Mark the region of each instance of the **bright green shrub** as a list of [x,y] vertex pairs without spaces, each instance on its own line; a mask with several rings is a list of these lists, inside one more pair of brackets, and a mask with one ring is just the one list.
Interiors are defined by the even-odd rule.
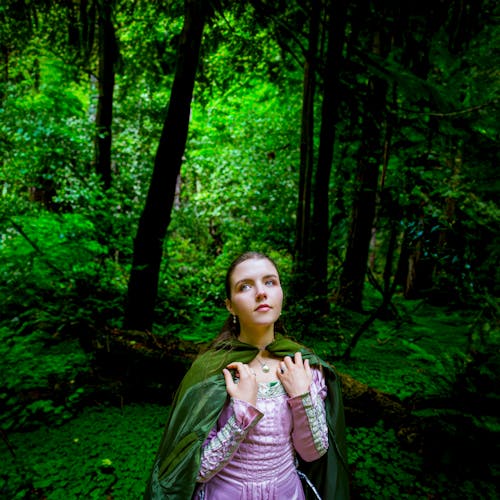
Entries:
[[[122,285],[118,267],[110,259],[106,260],[107,248],[95,238],[96,228],[90,218],[74,213],[59,214],[43,213],[36,217],[26,215],[4,220],[4,235],[0,240],[0,294],[3,298],[0,308],[0,316],[9,322],[10,327],[21,331],[41,328],[52,333],[59,332],[68,327],[81,324],[90,325],[109,319],[111,310],[115,307]],[[103,294],[106,300],[97,301]]]

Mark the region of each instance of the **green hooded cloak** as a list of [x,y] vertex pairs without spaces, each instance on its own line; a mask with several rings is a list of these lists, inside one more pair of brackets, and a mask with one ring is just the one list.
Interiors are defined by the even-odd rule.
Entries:
[[[248,363],[258,354],[259,348],[236,340],[228,340],[209,350],[197,358],[182,381],[176,393],[144,497],[145,500],[190,500],[197,486],[196,479],[200,467],[201,447],[210,431],[214,427],[227,399],[227,394],[222,369],[232,362]],[[332,367],[305,347],[278,334],[276,340],[266,347],[267,351],[277,357],[292,356],[300,350],[304,359],[309,359],[312,366],[323,366],[328,392],[325,402],[329,439],[329,451],[316,461],[308,463],[301,461],[299,469],[308,476],[323,500],[343,500],[349,498],[349,486],[345,439],[344,413],[339,378]],[[309,493],[306,488],[306,498],[316,498]]]

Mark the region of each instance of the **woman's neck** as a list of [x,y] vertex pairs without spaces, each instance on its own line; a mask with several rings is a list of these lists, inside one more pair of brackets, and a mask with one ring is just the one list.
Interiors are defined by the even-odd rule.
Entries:
[[274,327],[270,328],[270,329],[254,331],[254,330],[249,331],[247,330],[241,330],[238,339],[242,342],[252,345],[256,347],[260,350],[264,350],[268,345],[274,341]]

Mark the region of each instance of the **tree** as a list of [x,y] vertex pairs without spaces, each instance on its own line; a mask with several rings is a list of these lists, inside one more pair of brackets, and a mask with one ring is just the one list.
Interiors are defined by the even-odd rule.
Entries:
[[[460,127],[448,127],[446,134],[436,117],[443,116],[468,94],[466,81],[461,88],[454,85],[458,93],[452,97],[450,86],[446,81],[446,66],[452,61],[452,65],[460,64],[459,54],[481,27],[479,9],[470,2],[447,2],[430,6],[420,5],[396,5],[379,0],[371,11],[350,11],[353,18],[352,33],[358,33],[357,42],[349,47],[350,63],[360,62],[367,84],[360,95],[361,136],[358,154],[354,194],[352,202],[350,228],[345,257],[336,296],[337,303],[353,309],[361,309],[369,247],[377,228],[378,200],[394,200],[413,197],[411,191],[415,186],[416,170],[409,165],[418,165],[423,171],[425,177],[436,175],[422,194],[427,200],[436,187],[436,180],[447,163],[453,164],[456,156],[453,150],[462,140]],[[404,282],[408,294],[422,285],[428,289],[437,268],[431,261],[432,250],[422,248],[424,234],[434,231],[438,224],[429,218],[430,225],[424,224],[426,203],[421,199],[388,215],[393,233],[395,220],[406,212],[410,220],[404,221],[406,229],[398,274],[398,282]],[[416,137],[414,157],[404,160],[407,166],[396,174],[398,178],[393,183],[393,193],[387,196],[380,191],[377,182],[380,166],[385,164],[382,183],[390,173],[387,151],[401,162],[401,146],[408,152],[413,137]],[[397,117],[402,102],[404,107],[415,110],[412,117],[405,116],[396,131],[388,119],[388,109]],[[444,248],[442,230],[440,240],[429,243],[433,249]],[[440,210],[443,215],[452,206],[449,201],[441,204]],[[440,60],[439,55],[443,46],[447,46],[449,56]],[[390,84],[394,95],[389,104],[386,97]],[[418,142],[423,135],[427,137],[426,150]],[[431,11],[431,16],[421,16],[427,7]],[[448,169],[441,182],[454,173]],[[387,283],[389,269],[385,268],[385,279]],[[389,237],[393,246],[395,234]],[[392,260],[394,252],[393,247],[389,254]],[[430,168],[435,168],[435,173],[431,174]],[[421,260],[424,251],[427,257]],[[407,247],[413,243],[413,250]]]
[[323,78],[323,98],[321,114],[321,122],[319,138],[319,147],[314,186],[311,250],[312,275],[316,284],[314,295],[318,298],[316,302],[317,309],[323,313],[328,312],[328,282],[329,228],[329,205],[330,177],[332,166],[335,138],[339,107],[341,102],[340,89],[340,74],[342,67],[342,53],[344,48],[347,7],[347,2],[343,0],[329,0],[327,11],[327,31],[328,41]]
[[96,116],[96,122],[95,157],[96,171],[101,176],[105,188],[109,188],[111,184],[111,161],[113,98],[115,79],[115,67],[118,55],[118,49],[113,22],[115,1],[106,1],[97,3],[98,15],[98,102]]
[[[294,258],[295,267],[294,271],[297,284],[303,281],[303,276],[307,273],[311,258],[310,252],[311,248],[310,241],[311,211],[312,185],[314,162],[314,114],[318,58],[318,48],[321,14],[321,2],[313,1],[311,5],[309,20],[308,48],[304,55],[303,97],[302,102],[301,131],[299,177]],[[295,295],[299,296],[296,291]]]
[[132,269],[129,280],[125,319],[125,328],[139,330],[152,330],[154,318],[154,309],[158,286],[158,278],[165,235],[170,222],[176,187],[187,137],[191,102],[204,26],[208,13],[208,3],[204,0],[186,0],[184,24],[179,41],[177,65],[167,113],[155,159],[152,178],[134,242],[134,251]]
[[351,209],[351,220],[347,248],[339,285],[336,296],[336,302],[340,305],[360,311],[362,307],[362,295],[366,271],[369,247],[375,215],[380,158],[382,154],[382,146],[380,142],[380,112],[379,103],[385,103],[385,93],[381,80],[371,80],[367,94],[371,97],[367,99],[368,109],[362,122],[362,138],[363,144],[359,152],[358,165],[356,176],[357,187]]
[[[402,194],[406,200],[402,206],[404,234],[396,277],[397,284],[401,285],[406,298],[437,297],[448,301],[461,295],[465,287],[473,287],[469,269],[472,265],[468,245],[470,232],[463,230],[470,222],[461,205],[469,205],[471,194],[474,198],[478,193],[476,174],[481,177],[488,174],[488,153],[492,127],[488,119],[495,114],[485,110],[496,105],[490,72],[491,54],[487,48],[492,28],[485,22],[491,14],[492,2],[459,2],[433,6],[432,17],[434,21],[419,27],[420,36],[404,37],[403,65],[423,83],[415,94],[421,98],[414,103],[406,91],[404,110],[399,111],[401,124],[411,124],[415,136],[425,136],[425,146],[407,158]],[[477,142],[482,144],[482,151],[473,151]],[[489,216],[485,213],[475,220],[488,220]],[[467,158],[465,153],[466,143],[470,146]],[[412,149],[406,145],[405,155]],[[422,92],[425,83],[428,91]],[[476,194],[470,193],[473,185]],[[460,275],[459,283],[453,280]]]
[[[312,285],[306,292],[311,298],[315,310],[325,314],[328,310],[328,288],[327,284],[329,235],[329,192],[338,110],[340,103],[340,73],[342,66],[342,55],[346,22],[346,3],[342,0],[324,2],[312,2],[310,13],[309,44],[304,63],[304,80],[300,172],[295,255],[295,287],[300,288],[291,292],[298,297],[304,294],[304,276],[308,276],[308,281]],[[318,153],[316,163],[314,151],[314,125],[316,78],[321,77],[322,98]],[[318,46],[320,35],[322,39],[327,41],[326,54],[322,60],[323,49]]]

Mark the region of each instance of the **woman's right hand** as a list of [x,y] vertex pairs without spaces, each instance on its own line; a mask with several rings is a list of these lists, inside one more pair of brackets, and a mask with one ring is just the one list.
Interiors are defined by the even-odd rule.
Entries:
[[[222,371],[225,379],[226,387],[228,393],[232,398],[244,401],[254,406],[256,406],[258,386],[255,373],[248,365],[240,362],[235,362],[230,364]],[[231,372],[228,370],[236,370],[237,372],[238,383],[234,382]]]

